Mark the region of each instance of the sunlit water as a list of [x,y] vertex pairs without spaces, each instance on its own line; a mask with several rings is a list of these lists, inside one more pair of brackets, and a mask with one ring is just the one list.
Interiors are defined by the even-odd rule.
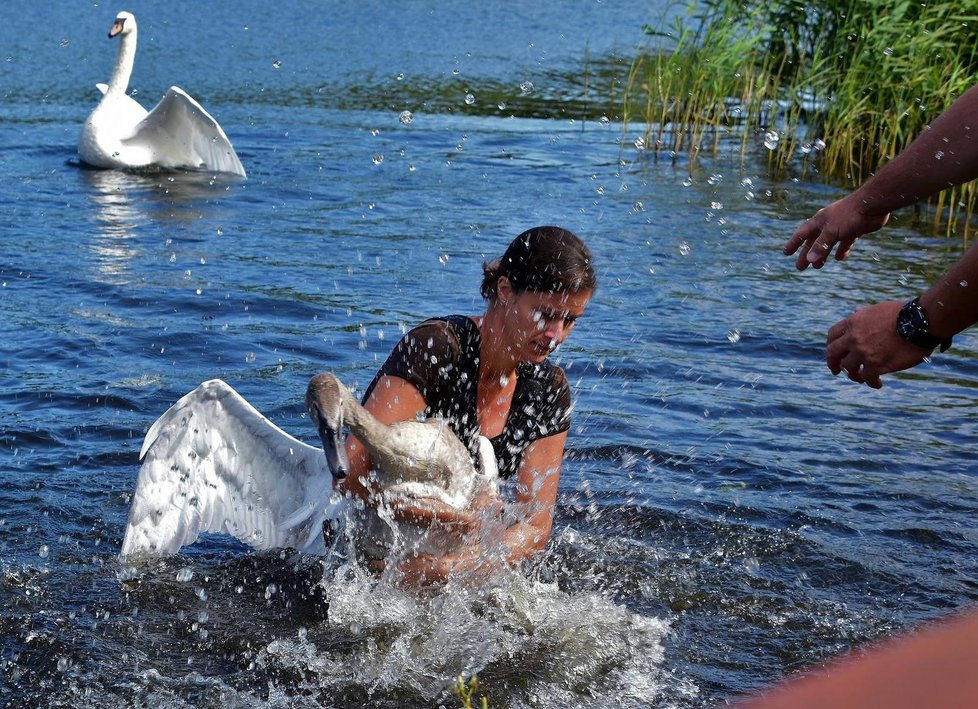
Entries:
[[[623,3],[458,3],[236,3],[130,2],[142,28],[133,84],[148,105],[174,82],[199,97],[225,127],[251,177],[242,183],[184,174],[140,176],[80,169],[73,156],[78,132],[115,55],[104,33],[119,6],[27,3],[2,24],[0,310],[0,695],[7,706],[458,706],[449,689],[455,676],[477,674],[493,706],[703,706],[749,691],[847,649],[968,604],[977,596],[973,404],[978,376],[973,335],[957,337],[953,351],[873,392],[831,377],[822,363],[825,329],[859,303],[910,297],[954,259],[961,246],[896,225],[858,247],[850,263],[799,276],[778,250],[797,222],[838,192],[806,181],[771,182],[764,174],[763,135],[748,165],[640,160],[632,144],[638,133],[604,117],[648,17]],[[403,330],[429,315],[479,311],[479,266],[525,227],[560,223],[585,236],[599,263],[600,290],[558,359],[573,382],[576,406],[552,543],[539,561],[484,588],[453,588],[429,598],[408,594],[357,568],[263,557],[225,539],[210,538],[123,584],[117,560],[143,433],[174,400],[207,378],[223,377],[285,430],[314,443],[300,400],[309,376],[327,368],[361,389]]]

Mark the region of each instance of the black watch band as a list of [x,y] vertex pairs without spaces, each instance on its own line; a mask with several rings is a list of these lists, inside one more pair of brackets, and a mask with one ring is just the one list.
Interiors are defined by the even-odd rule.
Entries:
[[923,309],[919,304],[919,297],[906,303],[901,309],[897,317],[896,328],[899,335],[912,344],[918,347],[930,350],[940,347],[941,352],[945,351],[952,345],[952,337],[940,338],[933,336],[929,331],[929,322]]

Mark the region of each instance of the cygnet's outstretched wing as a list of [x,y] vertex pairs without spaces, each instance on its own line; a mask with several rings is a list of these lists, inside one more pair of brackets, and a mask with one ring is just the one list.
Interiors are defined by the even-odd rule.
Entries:
[[140,455],[142,460],[120,557],[172,554],[204,532],[227,533],[259,550],[293,548],[308,554],[325,554],[322,523],[337,515],[340,502],[332,498],[332,480],[322,449],[304,444],[275,426],[221,379],[206,381],[167,410],[148,431]]
[[173,86],[136,127],[134,133],[121,141],[128,148],[145,150],[153,155],[152,163],[164,167],[177,168],[195,167],[215,172],[223,172],[245,177],[246,173],[227,136],[215,119],[195,100],[180,88]]

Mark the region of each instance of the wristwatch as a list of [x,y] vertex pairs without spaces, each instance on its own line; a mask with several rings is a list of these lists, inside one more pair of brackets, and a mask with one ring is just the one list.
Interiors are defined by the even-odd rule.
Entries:
[[896,329],[899,335],[912,344],[918,347],[927,349],[932,351],[940,345],[940,353],[945,351],[952,345],[952,336],[942,339],[929,334],[929,324],[925,312],[919,304],[919,297],[906,303],[899,312],[896,323]]

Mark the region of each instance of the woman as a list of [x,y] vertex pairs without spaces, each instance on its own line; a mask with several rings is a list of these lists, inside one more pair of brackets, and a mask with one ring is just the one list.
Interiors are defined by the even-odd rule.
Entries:
[[[384,423],[436,416],[447,419],[452,429],[475,456],[480,433],[492,441],[502,478],[516,478],[515,504],[508,510],[514,521],[501,532],[499,553],[487,556],[477,540],[482,520],[498,510],[487,497],[476,501],[472,509],[461,512],[433,504],[403,504],[392,511],[396,520],[464,535],[467,543],[450,556],[413,555],[400,564],[406,584],[442,584],[452,575],[480,570],[489,571],[499,563],[514,564],[542,550],[550,537],[562,458],[570,423],[570,389],[563,370],[549,362],[548,355],[567,338],[594,292],[596,281],[590,252],[577,236],[560,227],[546,226],[528,230],[514,240],[499,260],[485,264],[481,291],[488,304],[483,316],[450,316],[426,321],[403,336],[366,391],[363,405]],[[346,489],[369,505],[376,505],[368,453],[352,435],[346,444],[351,466]],[[373,560],[373,566],[383,568],[382,560]]]

